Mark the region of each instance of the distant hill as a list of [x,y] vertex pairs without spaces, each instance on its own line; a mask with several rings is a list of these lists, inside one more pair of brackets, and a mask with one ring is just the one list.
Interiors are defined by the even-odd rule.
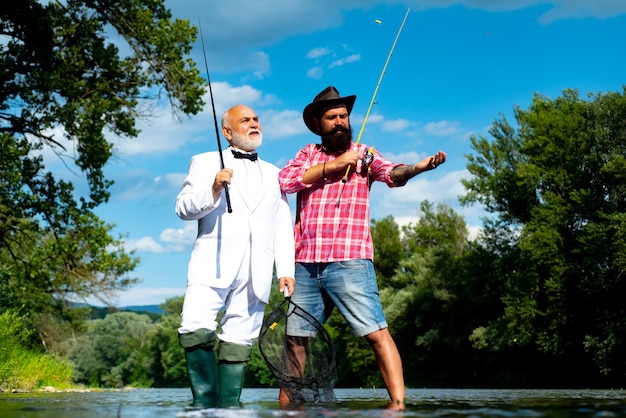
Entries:
[[141,306],[127,306],[117,308],[121,311],[146,312],[159,314],[163,314],[163,310],[158,306],[160,305],[143,305]]
[[138,313],[147,314],[154,320],[164,313],[163,312],[159,305],[142,305],[118,307],[111,307],[95,306],[82,303],[72,303],[72,305],[77,308],[83,308],[87,307],[91,309],[90,319],[104,318],[108,314],[114,312],[128,311]]

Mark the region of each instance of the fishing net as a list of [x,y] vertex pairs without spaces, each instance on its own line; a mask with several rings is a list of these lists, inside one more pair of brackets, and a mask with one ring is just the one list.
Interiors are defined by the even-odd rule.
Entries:
[[328,403],[336,400],[334,393],[334,385],[336,381],[336,362],[335,351],[330,336],[318,320],[294,303],[288,297],[265,318],[259,338],[259,345],[260,351],[274,377],[278,380],[281,386],[286,392],[291,402]]

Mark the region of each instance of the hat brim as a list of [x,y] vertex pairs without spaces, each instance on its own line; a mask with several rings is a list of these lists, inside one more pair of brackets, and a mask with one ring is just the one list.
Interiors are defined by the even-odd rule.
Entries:
[[305,124],[310,131],[317,135],[321,135],[321,132],[315,124],[316,115],[319,115],[321,109],[326,108],[338,107],[339,105],[344,104],[349,114],[350,115],[356,99],[356,95],[349,96],[313,102],[306,106],[303,112],[303,117]]

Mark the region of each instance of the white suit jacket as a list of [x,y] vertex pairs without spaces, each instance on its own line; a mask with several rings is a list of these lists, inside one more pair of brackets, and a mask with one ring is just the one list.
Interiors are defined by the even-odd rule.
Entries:
[[251,272],[254,294],[266,304],[271,290],[274,264],[278,277],[294,277],[294,241],[292,219],[286,195],[281,192],[278,181],[278,167],[258,159],[263,179],[262,198],[253,203],[246,200],[246,173],[232,167],[237,166],[230,147],[223,151],[224,166],[233,169],[233,177],[228,188],[233,213],[228,213],[225,192],[214,202],[212,188],[216,173],[221,169],[219,152],[209,152],[192,156],[188,172],[176,202],[176,213],[182,220],[198,220],[198,232],[188,266],[187,284],[203,284],[218,288],[226,288],[233,282],[243,261],[246,246],[251,245]]

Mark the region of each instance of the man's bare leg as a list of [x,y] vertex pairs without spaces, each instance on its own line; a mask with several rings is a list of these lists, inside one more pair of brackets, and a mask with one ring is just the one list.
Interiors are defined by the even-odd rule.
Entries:
[[395,343],[387,328],[374,332],[366,336],[366,338],[372,349],[375,355],[380,372],[389,394],[391,401],[387,408],[397,410],[405,410],[404,400],[405,396],[405,390],[402,365],[401,359]]
[[[303,374],[306,360],[306,351],[305,346],[308,342],[308,338],[302,337],[288,337],[286,351],[287,357],[286,372],[291,376],[299,377]],[[280,407],[288,406],[291,400],[288,395],[287,391],[281,386],[278,398]]]
[[279,404],[281,407],[285,407],[289,405],[290,401],[289,396],[288,396],[286,391],[281,387],[279,391],[279,395],[278,398]]

